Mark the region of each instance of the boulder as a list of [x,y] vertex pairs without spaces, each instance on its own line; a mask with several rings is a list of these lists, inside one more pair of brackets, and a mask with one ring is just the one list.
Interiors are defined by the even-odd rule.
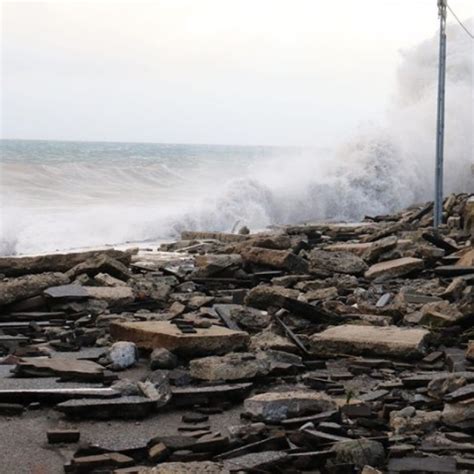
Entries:
[[421,309],[422,316],[418,324],[434,327],[448,326],[457,324],[462,321],[465,317],[454,304],[450,304],[446,301],[443,300],[438,302],[433,302],[425,304]]
[[473,399],[469,399],[471,400],[462,401],[455,403],[445,403],[444,408],[442,414],[442,419],[445,424],[455,427],[457,429],[465,429],[474,427],[474,406]]
[[291,252],[283,250],[276,250],[257,247],[250,247],[243,250],[241,254],[244,261],[259,265],[267,266],[273,268],[286,270],[295,273],[307,273],[309,265],[307,261]]
[[412,413],[405,413],[403,409],[399,411],[392,411],[390,414],[390,426],[396,435],[411,433],[427,433],[432,431],[441,420],[441,411],[428,411],[416,410]]
[[265,351],[270,349],[280,351],[291,352],[291,353],[299,351],[296,345],[287,338],[276,333],[271,326],[263,331],[251,337],[251,342],[249,348],[254,351],[261,350]]
[[365,262],[359,257],[350,252],[328,251],[313,249],[309,255],[310,267],[310,272],[316,274],[329,276],[333,273],[351,274],[356,275],[363,274],[368,268]]
[[473,238],[474,238],[474,196],[471,196],[467,201],[464,210],[463,214],[464,228],[465,233]]
[[130,287],[126,286],[108,287],[95,287],[92,286],[88,287],[84,287],[89,297],[92,298],[105,301],[110,305],[123,305],[134,301],[134,295],[133,291]]
[[405,276],[413,272],[422,270],[424,266],[423,260],[417,258],[407,257],[396,259],[378,263],[373,265],[365,272],[364,276],[369,279],[376,279],[379,281]]
[[436,378],[429,382],[428,387],[428,395],[433,398],[440,400],[444,397],[447,393],[452,392],[464,386],[467,382],[465,378],[454,373],[445,376]]
[[258,331],[268,327],[271,321],[271,316],[265,311],[258,310],[250,307],[240,306],[236,305],[235,307],[230,309],[230,313],[232,320],[236,322],[239,326],[245,330],[254,331]]
[[98,273],[94,278],[95,282],[100,286],[111,287],[126,286],[127,284],[123,281],[110,275],[106,273]]
[[242,257],[237,254],[208,254],[206,255],[199,255],[195,257],[195,261],[196,269],[194,273],[194,277],[207,278],[215,276],[224,271],[233,267],[239,267],[242,263]]
[[466,353],[466,358],[471,361],[474,361],[474,340],[469,340],[468,343],[468,345]]
[[150,367],[152,370],[163,369],[175,369],[178,365],[178,358],[173,353],[168,350],[164,348],[155,348],[150,355]]
[[390,236],[381,239],[372,243],[366,251],[362,255],[363,260],[370,264],[377,262],[380,256],[389,251],[394,250],[397,246],[398,240],[396,236]]
[[75,252],[64,254],[54,254],[30,257],[0,257],[0,273],[7,276],[17,276],[29,274],[34,274],[50,272],[66,272],[80,263],[86,260],[104,255],[112,258],[126,265],[130,263],[132,252],[127,250],[127,252],[111,249],[106,250],[79,252]]
[[334,252],[349,252],[354,254],[360,257],[362,257],[364,253],[371,247],[372,243],[335,243],[337,244],[332,244],[325,247],[324,250]]
[[423,354],[425,342],[430,333],[424,329],[400,328],[396,326],[388,326],[382,327],[346,324],[329,328],[322,332],[314,335],[310,339],[310,351],[314,354],[326,355],[335,354],[364,354],[382,356],[393,356],[401,358],[419,357]]
[[366,465],[379,467],[384,465],[385,461],[385,450],[382,444],[378,441],[361,438],[347,441],[341,441],[334,444],[331,450],[336,454],[332,460],[336,465],[341,464],[350,464],[362,469]]
[[110,362],[110,368],[113,370],[123,370],[130,367],[134,366],[138,361],[138,351],[136,346],[134,343],[126,341],[118,341],[113,344],[109,349],[108,354],[108,358]]
[[245,353],[233,353],[227,354],[221,357],[217,356],[205,357],[206,358],[195,359],[190,362],[190,372],[192,377],[203,380],[210,381],[229,381],[245,379],[249,379],[268,374],[270,370],[270,360],[263,354],[255,354]]
[[148,321],[146,322],[111,322],[110,327],[110,334],[115,339],[132,341],[136,343],[139,348],[147,349],[164,348],[176,353],[188,356],[193,356],[215,354],[223,354],[246,347],[249,341],[248,333],[241,331],[237,331],[214,325],[205,329],[197,328],[194,333],[184,333],[176,326],[166,321]]
[[321,392],[301,390],[294,390],[283,392],[268,392],[252,396],[244,401],[244,407],[246,412],[252,417],[271,422],[277,422],[292,417],[297,417],[312,413],[317,413],[336,409],[337,405],[333,398],[325,393]]
[[39,295],[47,288],[59,285],[64,285],[69,283],[69,278],[62,273],[39,273],[41,274],[28,275],[0,281],[0,306],[6,305],[24,299]]
[[100,273],[104,273],[125,281],[129,279],[132,275],[127,266],[115,259],[107,255],[100,255],[87,259],[86,261],[82,262],[67,271],[67,275],[72,279],[81,274],[87,274],[90,278]]

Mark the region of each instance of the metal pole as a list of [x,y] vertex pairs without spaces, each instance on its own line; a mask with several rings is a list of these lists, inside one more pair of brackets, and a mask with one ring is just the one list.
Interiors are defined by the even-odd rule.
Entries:
[[444,138],[445,97],[446,60],[446,22],[447,0],[438,0],[438,10],[440,21],[439,63],[438,88],[437,115],[436,155],[435,184],[435,192],[433,225],[437,229],[442,222],[443,202],[443,172]]

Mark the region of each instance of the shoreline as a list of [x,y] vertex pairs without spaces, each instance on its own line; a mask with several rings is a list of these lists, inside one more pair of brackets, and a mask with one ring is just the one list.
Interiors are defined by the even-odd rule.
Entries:
[[374,473],[403,470],[419,471],[421,455],[424,467],[435,463],[448,473],[470,468],[473,460],[465,454],[474,422],[474,344],[469,333],[474,317],[474,195],[460,194],[445,198],[445,225],[436,233],[431,226],[432,202],[360,223],[313,223],[285,226],[253,234],[185,231],[177,241],[134,244],[30,256],[0,257],[0,384],[0,432],[0,445],[8,455],[3,464],[7,472],[139,472],[144,474],[258,471],[311,472],[315,470]]

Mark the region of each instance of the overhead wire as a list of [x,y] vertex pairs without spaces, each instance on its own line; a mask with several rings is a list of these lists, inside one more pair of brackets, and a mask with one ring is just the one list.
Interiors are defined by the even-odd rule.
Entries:
[[461,26],[471,39],[474,39],[474,36],[469,30],[463,23],[456,14],[447,2],[446,4],[448,9],[459,24]]

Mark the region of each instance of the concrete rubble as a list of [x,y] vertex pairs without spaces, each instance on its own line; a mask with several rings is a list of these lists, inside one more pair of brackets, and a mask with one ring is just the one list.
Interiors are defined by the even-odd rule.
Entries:
[[474,197],[464,194],[446,197],[443,224],[437,232],[432,227],[432,203],[419,204],[391,215],[367,217],[358,224],[313,223],[276,227],[258,234],[183,231],[181,240],[146,250],[104,250],[32,257],[0,257],[0,421],[3,431],[27,437],[34,425],[43,435],[18,446],[33,463],[36,454],[47,460],[41,465],[21,472],[114,473],[186,473],[283,472],[287,473],[474,472]]

